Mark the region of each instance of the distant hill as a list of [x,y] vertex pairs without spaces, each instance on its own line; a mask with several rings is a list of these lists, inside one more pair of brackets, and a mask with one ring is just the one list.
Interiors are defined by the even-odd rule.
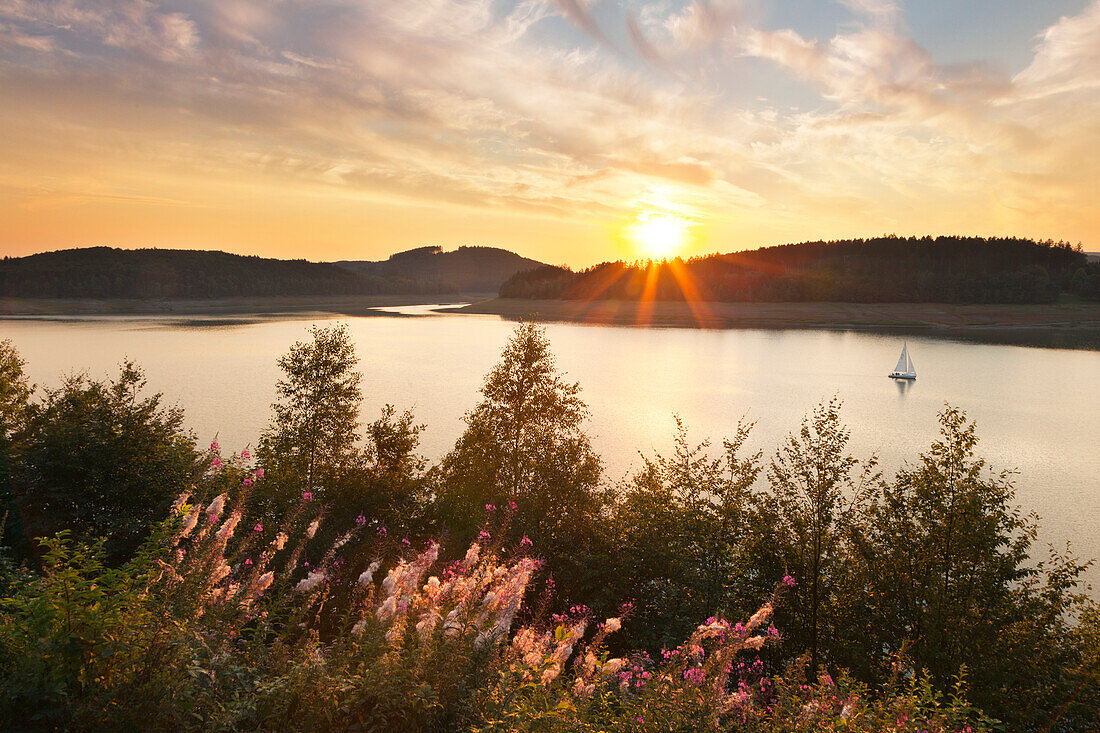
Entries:
[[440,246],[426,246],[394,254],[386,261],[340,261],[333,264],[358,273],[386,277],[400,277],[419,283],[445,285],[463,292],[497,292],[503,283],[516,273],[544,266],[541,262],[529,259],[504,249],[478,246],[461,246],[456,251],[444,252]]
[[579,272],[548,266],[515,275],[502,285],[499,296],[511,298],[750,301],[1009,303],[1043,303],[1056,301],[1063,292],[1090,299],[1100,299],[1100,264],[1088,262],[1086,255],[1068,244],[1009,238],[947,237],[901,238],[892,236],[865,240],[816,241],[660,263],[605,263]]
[[447,288],[437,283],[410,280],[391,275],[372,275],[357,273],[333,264],[243,256],[214,251],[154,249],[123,250],[105,246],[49,252],[18,258],[5,257],[0,263],[0,296],[9,298],[186,299],[328,295],[363,295],[450,292]]

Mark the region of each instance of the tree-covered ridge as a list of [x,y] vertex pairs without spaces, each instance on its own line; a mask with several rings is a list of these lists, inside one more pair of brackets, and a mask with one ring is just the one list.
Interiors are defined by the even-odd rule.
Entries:
[[500,288],[500,297],[567,299],[571,300],[624,299],[795,302],[933,302],[956,303],[1053,303],[1063,292],[1094,300],[1100,299],[1100,263],[1089,262],[1085,254],[1067,243],[1010,238],[948,237],[905,238],[890,236],[871,239],[807,242],[673,261],[636,263],[608,262],[578,272],[547,266],[515,275]]
[[0,263],[0,298],[114,298],[137,299],[170,298],[274,297],[324,295],[368,295],[449,292],[437,283],[414,282],[394,275],[371,275],[352,272],[333,264],[243,256],[214,251],[155,249],[124,250],[110,247],[93,247],[42,253],[19,258],[5,257]]
[[353,271],[375,276],[398,277],[421,283],[441,285],[465,292],[496,292],[506,280],[519,272],[543,266],[540,262],[519,255],[505,249],[483,246],[460,246],[456,251],[444,252],[440,246],[426,246],[394,254],[385,261],[340,261],[335,264]]

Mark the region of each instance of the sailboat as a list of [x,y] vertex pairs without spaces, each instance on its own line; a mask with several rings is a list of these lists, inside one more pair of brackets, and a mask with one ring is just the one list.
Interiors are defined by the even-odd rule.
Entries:
[[913,362],[907,351],[907,344],[903,342],[903,348],[894,371],[889,374],[890,378],[900,379],[913,380],[917,379]]

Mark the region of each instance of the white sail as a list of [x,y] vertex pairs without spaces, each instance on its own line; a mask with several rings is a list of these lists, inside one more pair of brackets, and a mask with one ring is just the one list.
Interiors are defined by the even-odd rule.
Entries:
[[911,356],[907,356],[907,373],[910,375],[915,376],[915,368],[912,361]]
[[894,371],[896,373],[904,373],[907,369],[908,359],[907,346],[903,344],[903,349],[900,356]]

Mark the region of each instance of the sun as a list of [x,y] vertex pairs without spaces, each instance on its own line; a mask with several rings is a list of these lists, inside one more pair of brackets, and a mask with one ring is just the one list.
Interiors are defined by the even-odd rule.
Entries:
[[635,220],[629,225],[628,232],[630,238],[645,256],[654,259],[662,259],[674,256],[678,250],[682,248],[688,239],[688,230],[691,225],[690,220],[665,212],[646,211],[638,214]]

